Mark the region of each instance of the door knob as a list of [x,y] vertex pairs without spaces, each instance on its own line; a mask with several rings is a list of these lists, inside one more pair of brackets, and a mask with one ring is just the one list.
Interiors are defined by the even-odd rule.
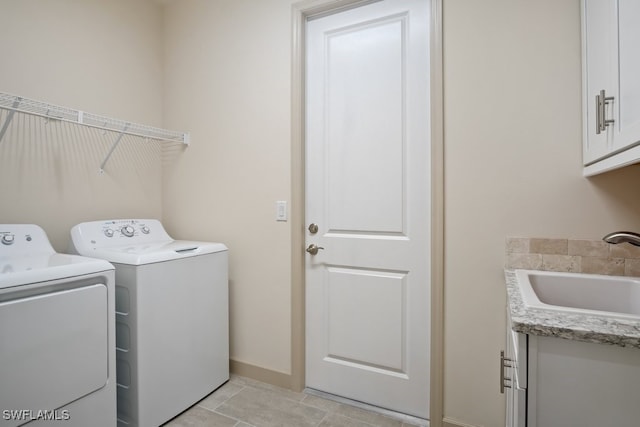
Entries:
[[316,255],[317,254],[319,250],[324,250],[324,248],[322,247],[320,247],[314,244],[310,244],[306,249],[306,251],[312,255]]

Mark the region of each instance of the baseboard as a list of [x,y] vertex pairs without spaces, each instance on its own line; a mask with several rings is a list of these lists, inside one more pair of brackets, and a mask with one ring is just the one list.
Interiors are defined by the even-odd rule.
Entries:
[[477,426],[465,423],[449,418],[445,417],[444,419],[443,417],[443,422],[442,426],[445,427],[477,427]]
[[290,389],[292,388],[292,375],[276,371],[250,364],[231,359],[230,362],[230,370],[232,374],[246,377],[280,387]]

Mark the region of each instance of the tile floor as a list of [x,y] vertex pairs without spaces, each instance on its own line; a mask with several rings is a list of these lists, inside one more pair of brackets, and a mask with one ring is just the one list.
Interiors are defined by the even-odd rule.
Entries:
[[277,387],[240,376],[232,376],[229,382],[175,418],[166,423],[163,427],[342,427],[396,427],[427,426],[426,422],[422,422],[385,415],[307,393],[299,393]]

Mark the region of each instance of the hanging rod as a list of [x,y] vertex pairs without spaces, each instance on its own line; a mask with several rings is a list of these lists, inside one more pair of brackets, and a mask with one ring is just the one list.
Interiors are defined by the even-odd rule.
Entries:
[[53,120],[57,120],[109,131],[162,141],[182,143],[186,145],[190,144],[189,133],[167,130],[98,115],[55,105],[18,96],[0,92],[0,109],[10,110],[4,124],[0,128],[0,142],[15,112],[23,113],[42,117]]

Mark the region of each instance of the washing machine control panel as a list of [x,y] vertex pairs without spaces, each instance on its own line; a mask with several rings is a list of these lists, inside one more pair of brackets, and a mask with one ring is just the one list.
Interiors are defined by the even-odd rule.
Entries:
[[127,238],[138,238],[143,235],[152,235],[153,224],[151,224],[144,220],[115,220],[113,221],[107,221],[102,224],[102,232],[105,237],[110,239]]
[[30,224],[0,224],[0,255],[14,255],[40,253],[54,253],[53,249],[43,229],[36,225]]
[[89,253],[94,250],[101,248],[127,247],[132,248],[140,245],[153,244],[160,242],[172,241],[173,239],[168,235],[159,221],[154,219],[118,219],[116,220],[96,221],[81,223],[73,227],[71,231],[73,253]]

